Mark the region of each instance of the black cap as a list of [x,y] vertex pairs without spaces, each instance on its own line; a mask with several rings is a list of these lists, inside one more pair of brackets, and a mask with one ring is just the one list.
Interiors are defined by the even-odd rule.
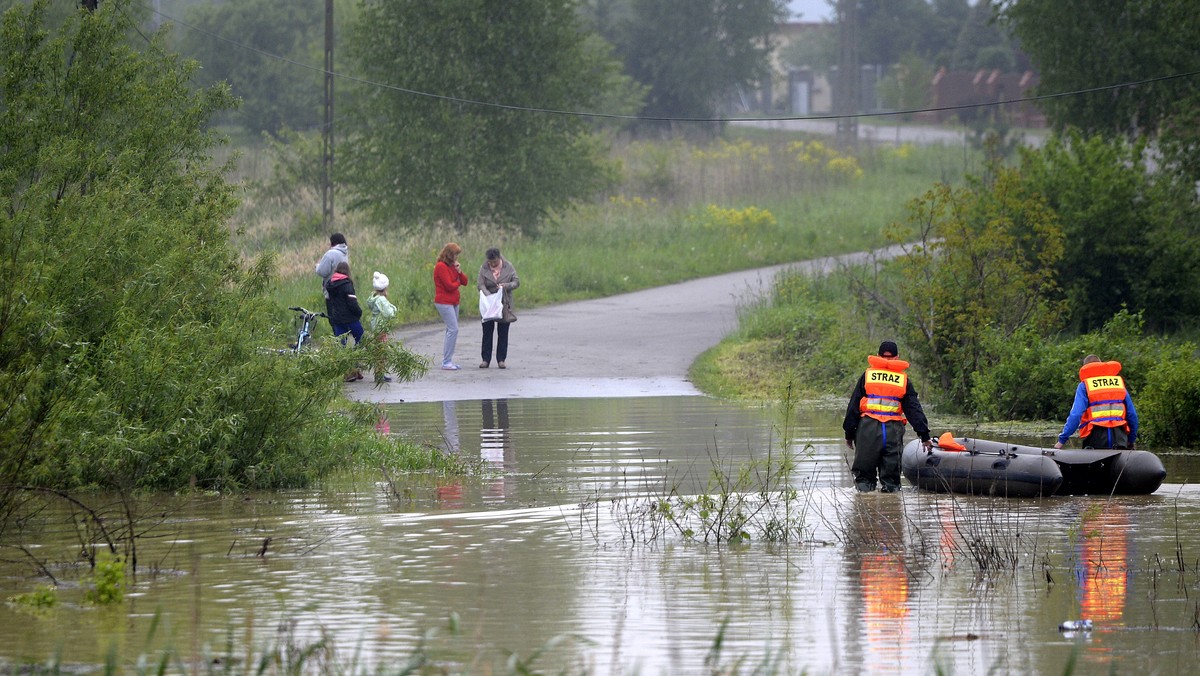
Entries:
[[880,345],[878,355],[884,357],[894,357],[898,356],[898,349],[896,343],[892,341],[883,341]]

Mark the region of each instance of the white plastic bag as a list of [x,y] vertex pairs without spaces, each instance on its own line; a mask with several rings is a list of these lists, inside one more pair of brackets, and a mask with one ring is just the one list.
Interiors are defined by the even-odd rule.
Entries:
[[484,291],[480,289],[479,307],[481,319],[484,322],[501,320],[503,310],[503,289],[498,289],[496,293],[488,294]]

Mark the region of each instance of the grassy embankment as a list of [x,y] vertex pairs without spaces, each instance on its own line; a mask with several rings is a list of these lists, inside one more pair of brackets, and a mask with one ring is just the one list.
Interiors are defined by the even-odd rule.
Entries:
[[[901,215],[905,203],[937,180],[957,180],[975,159],[960,147],[865,147],[853,158],[836,153],[821,140],[796,133],[734,129],[729,140],[701,147],[679,142],[621,144],[612,151],[621,181],[610,194],[528,231],[474,229],[463,233],[436,226],[407,233],[394,223],[367,223],[357,212],[338,213],[337,229],[347,234],[354,277],[365,290],[375,269],[391,277],[390,299],[398,306],[400,324],[433,322],[431,272],[442,244],[454,240],[464,247],[463,266],[474,279],[486,248],[499,245],[521,274],[517,309],[615,294],[731,271],[873,248],[884,244],[881,228]],[[250,188],[235,226],[242,232],[234,240],[248,257],[269,251],[277,256],[278,280],[274,294],[280,308],[296,304],[321,308],[320,292],[311,267],[327,247],[328,235],[319,225],[320,199],[312,190],[295,190],[288,199],[269,198]],[[252,149],[242,161],[251,174],[262,174],[270,158]],[[472,302],[463,302],[467,317],[476,312]]]

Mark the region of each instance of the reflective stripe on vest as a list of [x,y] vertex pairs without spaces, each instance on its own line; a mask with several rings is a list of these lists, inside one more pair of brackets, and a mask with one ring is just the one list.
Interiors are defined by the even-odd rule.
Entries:
[[1120,362],[1094,362],[1083,366],[1080,370],[1080,378],[1089,401],[1081,419],[1080,437],[1087,437],[1093,426],[1114,428],[1123,426],[1127,431],[1126,408],[1124,404],[1127,393],[1123,378],[1119,374],[1121,367]]
[[864,376],[864,388],[866,395],[860,401],[860,415],[872,417],[882,422],[895,421],[906,422],[902,408],[901,401],[907,389],[907,375],[903,372],[909,365],[906,361],[870,356],[869,361],[871,367],[866,370]]

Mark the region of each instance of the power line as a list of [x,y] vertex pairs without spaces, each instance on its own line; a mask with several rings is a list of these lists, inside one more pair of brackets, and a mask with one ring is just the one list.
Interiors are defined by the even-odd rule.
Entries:
[[[868,113],[766,117],[674,117],[627,115],[621,114],[564,110],[515,105],[470,99],[415,90],[332,71],[332,76],[344,80],[370,86],[432,99],[462,104],[516,111],[582,117],[636,121],[713,123],[718,122],[761,122],[810,120],[815,121],[886,117],[924,113],[984,108],[1029,102],[1034,102],[1134,87],[1160,82],[1194,77],[1200,74],[1199,70],[1070,91],[1009,99],[1004,101],[964,104]],[[240,48],[314,72],[326,74],[326,69],[307,64],[245,44],[179,20],[153,8],[146,7],[149,11],[190,30],[209,36]]]

